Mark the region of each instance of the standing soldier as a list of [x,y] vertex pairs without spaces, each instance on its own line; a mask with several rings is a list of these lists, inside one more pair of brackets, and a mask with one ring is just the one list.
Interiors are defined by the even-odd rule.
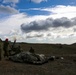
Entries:
[[1,43],[0,45],[0,61],[1,59]]
[[9,46],[8,38],[6,38],[3,45],[4,55],[5,58],[7,56],[8,58],[8,44]]
[[0,38],[0,61],[2,58],[2,40]]

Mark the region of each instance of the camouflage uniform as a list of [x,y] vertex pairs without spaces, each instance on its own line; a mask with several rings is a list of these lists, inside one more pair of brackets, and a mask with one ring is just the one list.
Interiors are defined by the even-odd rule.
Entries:
[[32,55],[32,56],[36,57],[39,62],[40,58],[39,55],[35,54],[35,50],[31,47],[29,51]]
[[20,45],[16,44],[16,38],[13,43],[10,48],[11,48],[9,51],[9,55],[11,56],[17,54],[21,52],[21,48]]
[[4,57],[7,56],[7,58],[9,54],[8,53],[8,47],[9,43],[7,38],[4,42],[3,47],[4,53]]
[[34,49],[31,47],[29,51],[31,53],[35,53]]
[[0,61],[1,59],[1,43],[0,45]]

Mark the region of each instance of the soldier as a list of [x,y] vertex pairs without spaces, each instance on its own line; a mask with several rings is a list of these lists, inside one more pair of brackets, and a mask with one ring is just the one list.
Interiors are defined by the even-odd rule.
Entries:
[[16,44],[16,38],[11,46],[10,45],[11,50],[9,50],[9,55],[13,55],[17,54],[21,52],[21,48],[20,45]]
[[35,54],[35,50],[31,47],[29,51],[33,56],[37,58],[38,62],[40,59],[39,55]]
[[34,49],[31,47],[29,51],[31,53],[35,53]]
[[0,61],[2,58],[2,40],[0,38]]
[[0,61],[1,59],[1,43],[0,45]]
[[7,55],[7,58],[9,54],[8,53],[8,44],[9,46],[8,38],[6,38],[3,45],[4,55],[5,58]]

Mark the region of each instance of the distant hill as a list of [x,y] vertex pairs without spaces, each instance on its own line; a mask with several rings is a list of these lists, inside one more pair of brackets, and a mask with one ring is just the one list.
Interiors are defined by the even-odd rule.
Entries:
[[75,47],[76,43],[74,43],[70,45],[74,45]]

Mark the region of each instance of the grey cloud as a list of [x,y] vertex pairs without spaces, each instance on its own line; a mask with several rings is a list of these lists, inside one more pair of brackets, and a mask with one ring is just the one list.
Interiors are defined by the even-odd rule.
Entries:
[[76,28],[73,28],[74,32],[76,32]]
[[72,17],[73,24],[76,25],[76,17],[74,17],[73,19]]
[[12,3],[10,2],[14,3],[18,3],[20,1],[18,0],[3,0],[3,3]]
[[39,3],[43,1],[48,1],[46,0],[29,0],[35,3]]
[[63,27],[66,27],[67,28],[71,26],[72,24],[71,20],[65,17],[63,17],[59,19],[55,19],[53,22],[53,26],[56,27],[61,27],[59,26]]
[[48,30],[48,26],[44,24],[45,22],[43,20],[43,24],[41,20],[40,23],[40,25],[38,22],[34,21],[30,23],[29,24],[29,25],[22,24],[21,26],[21,30],[25,32],[37,31]]
[[75,23],[76,18],[73,18],[73,20],[71,19],[65,18],[67,17],[64,17],[56,19],[49,18],[45,20],[35,21],[31,22],[28,24],[22,24],[21,26],[21,30],[24,32],[39,31],[45,31],[50,29],[51,28],[56,28],[61,27],[68,28],[73,26],[76,25],[76,21]]
[[70,34],[69,37],[73,37],[74,35],[75,34]]
[[28,38],[39,37],[43,37],[45,35],[41,34],[36,34],[32,36],[30,35],[25,37]]
[[49,33],[48,32],[47,36],[51,36],[53,34]]
[[15,14],[20,12],[14,8],[13,8],[9,6],[5,6],[1,5],[0,8],[0,13],[5,14]]

